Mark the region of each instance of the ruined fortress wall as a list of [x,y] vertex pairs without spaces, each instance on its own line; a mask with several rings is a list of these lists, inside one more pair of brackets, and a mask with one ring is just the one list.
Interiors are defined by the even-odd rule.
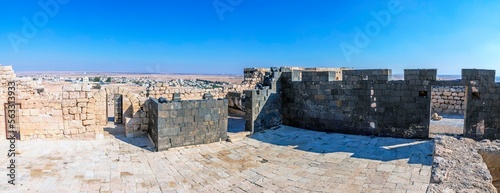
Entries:
[[254,89],[255,87],[258,83],[262,83],[264,79],[265,73],[270,71],[270,68],[244,68],[244,78],[243,85],[244,85],[250,89]]
[[476,139],[500,139],[500,85],[495,82],[495,70],[462,69],[462,81],[468,88],[466,90],[467,102],[467,106],[465,120],[465,125],[466,131],[463,135]]
[[[294,71],[283,74],[283,123],[287,125],[322,131],[326,131],[370,135],[415,138],[427,138],[430,113],[430,81],[435,80],[435,70],[405,70],[405,81],[390,81],[391,70],[348,70],[343,72],[343,81],[335,81],[335,72],[330,71],[322,72]],[[426,92],[425,96],[420,96],[420,91]]]
[[245,117],[246,122],[245,125],[245,130],[250,131],[253,133],[281,125],[282,121],[281,95],[277,93],[270,89],[266,89],[262,90],[249,90],[245,91],[245,108],[246,112]]
[[[146,105],[148,98],[132,92],[127,89],[123,87],[112,87],[104,89],[103,95],[107,95],[108,97],[112,95],[122,95],[122,116],[123,124],[125,127],[125,136],[130,137],[145,135],[147,133],[148,123],[149,119],[148,118],[149,114]],[[107,115],[103,115],[107,119]],[[109,110],[113,111],[114,110],[108,109]]]
[[173,98],[173,94],[176,93],[180,93],[182,99],[185,100],[198,100],[202,99],[204,94],[207,93],[211,93],[214,98],[222,98],[226,97],[226,95],[230,90],[226,88],[203,89],[193,88],[182,88],[170,87],[166,85],[162,86],[162,83],[158,86],[150,87],[145,96],[157,98],[162,97],[166,98],[168,100],[172,100]]
[[149,129],[148,134],[155,144],[157,151],[167,150],[172,147],[176,147],[217,142],[222,140],[226,140],[227,136],[228,114],[228,103],[227,99],[210,100],[197,100],[175,101],[164,103],[159,103],[155,98],[150,98],[147,103],[151,115],[149,118]]
[[5,118],[4,105],[7,101],[8,93],[8,82],[13,80],[17,77],[16,76],[11,66],[4,66],[0,65],[0,135],[1,137],[6,136],[5,129],[6,131],[5,124]]
[[228,92],[226,96],[226,97],[228,100],[228,107],[235,109],[237,109],[243,111],[245,110],[245,105],[244,101],[245,97],[245,93],[243,92]]
[[10,66],[0,66],[0,104],[0,135],[5,136],[5,116],[3,103],[7,103],[7,82],[10,80],[16,82],[16,102],[21,104],[18,111],[19,127],[22,140],[38,138],[94,138],[102,135],[103,129],[108,123],[106,111],[107,107],[107,95],[114,94],[120,94],[127,98],[124,108],[129,113],[125,125],[127,137],[144,135],[147,131],[148,118],[147,109],[143,108],[146,98],[130,92],[123,88],[116,87],[97,90],[91,88],[91,86],[86,84],[75,84],[62,86],[60,92],[52,92],[50,93],[43,91],[43,87],[37,82],[26,79],[15,78],[14,72]]
[[464,115],[466,107],[465,100],[465,86],[432,86],[432,113],[445,114],[451,114]]
[[[244,110],[244,90],[250,89],[248,85],[244,84],[240,85],[232,85],[227,87],[221,88],[208,89],[188,88],[182,88],[170,87],[165,84],[160,83],[158,86],[149,87],[145,92],[141,93],[141,96],[147,96],[155,98],[163,97],[169,100],[173,100],[173,93],[179,93],[182,100],[199,100],[203,99],[203,94],[210,93],[215,98],[227,98],[229,101],[229,107],[240,110]],[[252,89],[256,86],[254,85]]]
[[103,134],[103,128],[108,124],[107,109],[107,96],[111,93],[121,94],[125,97],[123,108],[126,113],[124,118],[125,134],[129,137],[144,135],[147,131],[147,109],[143,108],[146,98],[140,98],[136,95],[122,88],[109,88],[97,90],[91,89],[91,85],[81,84],[63,85],[61,93],[47,93],[48,96],[39,96],[25,97],[19,101],[21,104],[20,116],[21,122],[20,129],[22,139],[45,138],[94,138]]
[[144,92],[139,96],[156,98],[163,97],[169,100],[173,100],[173,93],[179,93],[182,100],[199,100],[203,99],[203,94],[209,93],[215,98],[226,98],[228,93],[233,92],[241,93],[248,88],[243,85],[233,85],[229,87],[217,88],[210,89],[188,88],[169,87],[168,85],[160,83],[156,86],[153,86],[146,89],[148,90]]
[[[283,71],[290,71],[286,68],[281,68],[281,69],[273,71],[272,78],[271,85],[266,88],[262,89],[258,89],[248,90],[245,91],[245,112],[246,110],[245,119],[246,120],[245,127],[245,131],[257,132],[278,126],[282,124],[282,98],[281,94],[282,88],[281,77]],[[269,71],[272,71],[270,68]]]
[[73,85],[66,85],[62,87],[62,93],[45,93],[46,96],[32,96],[30,97],[25,95],[20,99],[21,107],[20,127],[21,139],[46,138],[94,138],[98,135],[102,134],[102,126],[107,124],[107,118],[103,118],[104,113],[100,110],[106,108],[105,100],[101,98],[102,91],[92,91],[90,85],[75,84]]

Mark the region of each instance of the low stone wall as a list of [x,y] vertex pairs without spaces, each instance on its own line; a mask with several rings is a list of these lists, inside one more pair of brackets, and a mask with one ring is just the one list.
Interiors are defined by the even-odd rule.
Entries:
[[270,84],[263,89],[245,90],[245,108],[246,112],[245,117],[246,122],[245,125],[245,130],[253,133],[278,126],[282,124],[283,120],[282,95],[281,97],[281,79],[282,73],[285,68],[271,70],[272,74]]
[[428,188],[427,192],[431,193],[448,192],[485,192],[496,193],[497,191],[493,184],[493,180],[497,180],[498,176],[492,176],[489,170],[484,158],[486,158],[479,153],[485,151],[500,151],[500,143],[497,141],[491,141],[486,139],[480,142],[477,142],[468,138],[463,138],[459,139],[447,136],[439,136],[435,138],[435,146],[433,163],[432,168],[431,183]]
[[227,139],[228,111],[228,103],[227,99],[211,100],[198,100],[176,101],[172,101],[165,103],[159,103],[155,98],[150,98],[147,103],[150,114],[149,121],[148,133],[150,137],[155,145],[157,151],[166,150],[173,147],[187,146],[191,145],[212,143]]
[[160,83],[156,86],[148,87],[146,91],[142,92],[140,96],[158,98],[163,97],[171,101],[174,93],[180,93],[181,100],[198,100],[202,99],[204,94],[209,93],[215,98],[226,98],[226,95],[230,92],[243,92],[247,87],[239,85],[235,85],[229,86],[222,88],[207,89],[191,88],[184,88],[170,87],[164,83]]
[[15,74],[11,66],[0,66],[0,135],[5,137],[5,116],[3,103],[7,103],[7,85],[9,81],[14,81],[16,90],[15,94],[16,102],[20,104],[18,107],[17,116],[21,140],[40,138],[50,138],[54,139],[65,138],[94,138],[102,136],[104,126],[108,123],[107,111],[107,96],[114,94],[122,95],[125,99],[123,109],[127,112],[127,116],[124,121],[125,129],[125,136],[130,137],[143,135],[147,133],[148,115],[147,109],[144,106],[147,99],[120,87],[115,87],[99,89],[92,89],[92,86],[87,84],[74,84],[62,86],[60,92],[46,92],[40,83],[26,78],[16,78]]
[[455,114],[464,115],[466,107],[465,100],[465,88],[462,86],[456,86],[452,87],[448,86],[433,86],[432,89],[432,113],[445,114]]
[[271,89],[264,89],[262,90],[249,90],[245,91],[245,108],[246,112],[245,117],[245,130],[250,131],[253,133],[281,125],[282,123],[282,117],[281,96],[277,93]]
[[94,138],[98,135],[101,135],[103,131],[102,126],[107,124],[107,119],[105,115],[106,104],[99,94],[99,91],[93,91],[90,85],[75,84],[73,85],[67,85],[62,88],[62,93],[55,93],[45,94],[40,97],[19,97],[21,105],[20,114],[20,124],[21,140],[37,138]]

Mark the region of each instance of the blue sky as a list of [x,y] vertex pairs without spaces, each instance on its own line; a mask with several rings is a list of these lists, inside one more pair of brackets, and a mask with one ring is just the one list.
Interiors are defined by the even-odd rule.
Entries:
[[[402,73],[404,68],[438,68],[438,74],[460,74],[462,68],[479,68],[500,70],[500,19],[500,1],[476,1],[454,0],[431,1],[391,0],[369,1],[329,0],[306,1],[298,0],[202,0],[198,1],[176,0],[151,0],[147,1],[129,0],[120,1],[74,0],[39,0],[50,5],[47,11],[35,1],[0,0],[0,64],[13,66],[16,71],[49,71],[58,70],[181,73],[226,73],[241,74],[244,67],[295,66],[312,67],[353,67],[359,69],[384,68],[393,69],[393,73]],[[30,25],[36,29],[37,33],[27,30]],[[58,9],[53,8],[56,1]]]

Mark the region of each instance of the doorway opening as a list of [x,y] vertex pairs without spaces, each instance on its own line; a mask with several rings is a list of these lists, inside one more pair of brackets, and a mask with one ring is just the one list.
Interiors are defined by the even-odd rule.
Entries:
[[432,86],[431,95],[431,113],[429,129],[429,137],[433,138],[437,135],[442,135],[463,136],[464,132],[465,118],[467,102],[466,98],[467,88],[464,86]]
[[106,114],[108,122],[107,126],[105,129],[108,133],[115,136],[115,137],[120,136],[125,136],[125,127],[124,122],[125,124],[123,113],[124,113],[123,108],[123,99],[124,97],[120,94],[108,94],[106,98],[107,105],[106,106]]

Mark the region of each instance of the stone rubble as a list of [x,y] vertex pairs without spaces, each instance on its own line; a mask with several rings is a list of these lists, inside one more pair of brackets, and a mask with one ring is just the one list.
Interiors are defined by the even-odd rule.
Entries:
[[449,192],[487,192],[496,193],[497,191],[492,183],[493,178],[489,171],[487,166],[479,152],[485,149],[500,149],[500,141],[491,142],[488,140],[484,140],[480,143],[468,138],[457,138],[449,136],[437,136],[435,140],[434,157],[432,166],[431,183],[427,191],[428,193]]

